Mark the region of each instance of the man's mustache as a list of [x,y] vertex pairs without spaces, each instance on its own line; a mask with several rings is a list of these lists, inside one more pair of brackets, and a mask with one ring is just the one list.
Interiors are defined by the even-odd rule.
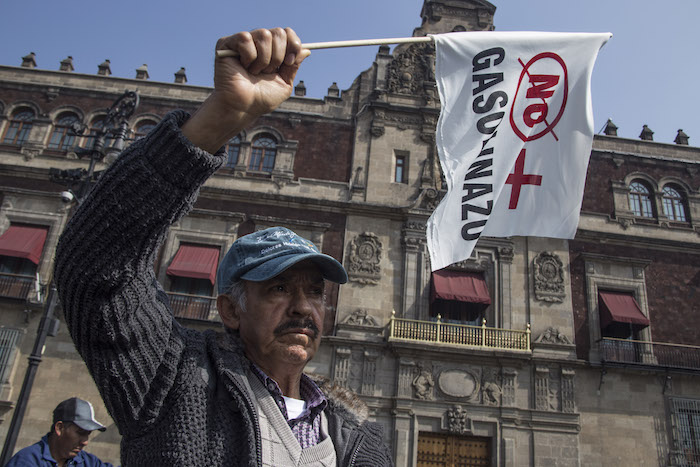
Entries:
[[314,341],[318,336],[320,331],[316,324],[309,318],[305,319],[301,319],[291,320],[284,323],[275,328],[273,332],[275,336],[278,336],[290,329],[307,329],[312,332],[312,337]]

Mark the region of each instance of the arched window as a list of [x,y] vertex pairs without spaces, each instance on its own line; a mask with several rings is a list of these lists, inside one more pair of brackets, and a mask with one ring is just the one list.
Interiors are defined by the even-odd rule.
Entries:
[[272,172],[275,163],[276,153],[276,142],[274,138],[269,135],[263,135],[256,138],[253,142],[249,169],[257,171]]
[[138,139],[147,135],[157,124],[157,123],[151,120],[143,120],[138,123],[135,127],[134,132],[134,140]]
[[49,140],[48,147],[49,149],[60,150],[66,150],[73,146],[76,136],[71,127],[75,123],[79,121],[79,119],[77,115],[73,113],[62,113],[55,122],[54,129]]
[[9,122],[2,140],[4,144],[22,145],[27,139],[32,126],[32,122],[35,116],[34,111],[27,108],[21,108],[14,112]]
[[634,181],[630,185],[629,201],[630,207],[635,216],[653,218],[654,216],[651,196],[651,192],[645,185],[638,181]]
[[[92,149],[97,135],[102,129],[104,127],[106,116],[98,116],[93,119],[91,123],[89,128],[89,132],[84,141],[83,147],[88,149]],[[114,139],[112,134],[105,135],[104,147],[107,148],[112,146],[114,142]]]
[[687,218],[685,208],[685,201],[681,193],[681,192],[670,186],[665,186],[663,190],[663,207],[664,213],[671,221],[686,222]]
[[240,136],[236,136],[227,143],[225,150],[228,156],[225,168],[233,168],[237,165],[239,157],[241,141]]

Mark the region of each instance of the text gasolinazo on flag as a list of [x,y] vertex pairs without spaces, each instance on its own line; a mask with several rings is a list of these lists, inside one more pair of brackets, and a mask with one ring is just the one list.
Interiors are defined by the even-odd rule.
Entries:
[[436,76],[442,107],[437,127],[436,143],[448,189],[447,194],[428,221],[427,235],[432,271],[469,258],[480,235],[499,237],[522,235],[573,239],[577,228],[593,134],[593,119],[590,92],[590,78],[598,50],[612,37],[609,33],[477,32],[436,34]]

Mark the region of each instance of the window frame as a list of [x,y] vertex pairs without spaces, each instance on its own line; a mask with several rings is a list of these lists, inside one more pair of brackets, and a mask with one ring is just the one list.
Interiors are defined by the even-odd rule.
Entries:
[[[666,184],[662,190],[662,207],[664,214],[670,221],[686,223],[690,220],[688,218],[687,199],[684,191],[678,187],[672,184]],[[667,191],[668,190],[673,191],[675,196]]]
[[[53,151],[68,151],[74,147],[77,136],[72,129],[72,125],[76,122],[80,122],[81,120],[79,115],[72,111],[64,111],[59,114],[54,122],[52,131],[51,132],[47,143],[46,148]],[[71,122],[67,122],[69,118]]]
[[[248,171],[270,173],[274,172],[277,157],[279,142],[277,138],[270,133],[260,133],[255,136],[251,143],[251,148],[250,159],[248,163]],[[262,141],[271,141],[271,145],[257,145]]]
[[[28,140],[34,121],[36,118],[36,112],[29,107],[22,106],[14,110],[6,126],[1,140],[2,144],[21,146]],[[7,135],[10,130],[15,130],[11,141],[7,141]],[[22,119],[18,118],[23,114],[31,114],[31,118],[27,119]],[[21,138],[17,136],[21,134]],[[16,123],[16,129],[14,127]]]
[[[654,192],[646,183],[638,179],[635,179],[630,182],[628,187],[629,191],[628,198],[629,208],[632,214],[636,217],[646,219],[654,219],[657,217],[655,213]],[[636,187],[639,187],[643,190],[640,190]]]

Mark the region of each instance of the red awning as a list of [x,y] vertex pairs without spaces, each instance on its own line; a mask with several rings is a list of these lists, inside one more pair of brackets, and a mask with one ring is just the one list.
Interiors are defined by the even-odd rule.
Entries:
[[207,279],[214,285],[216,278],[216,273],[219,259],[220,249],[215,247],[182,244],[169,267],[167,268],[166,273],[173,276],[201,279]]
[[432,277],[431,302],[437,299],[483,304],[487,305],[491,304],[490,294],[482,273],[453,271],[451,270],[444,269],[433,272]]
[[40,259],[48,232],[48,228],[44,227],[24,225],[11,225],[7,230],[0,238],[0,255],[16,257],[28,259],[35,264],[39,264]]
[[604,291],[599,291],[599,306],[601,322],[601,328],[605,328],[612,323],[625,323],[643,327],[649,326],[650,322],[648,318],[643,314],[637,302],[631,294],[618,292]]

